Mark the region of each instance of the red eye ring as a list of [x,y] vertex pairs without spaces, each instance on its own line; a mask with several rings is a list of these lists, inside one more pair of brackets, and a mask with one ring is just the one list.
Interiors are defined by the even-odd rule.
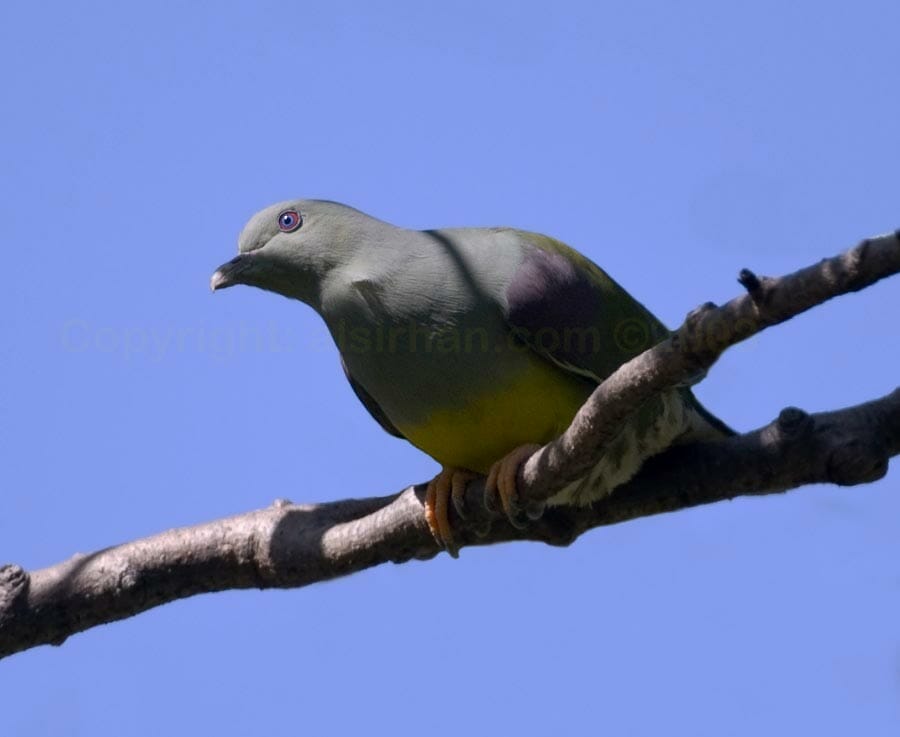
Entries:
[[284,232],[291,232],[299,228],[302,224],[302,218],[299,212],[295,210],[286,210],[279,214],[277,222],[279,229]]

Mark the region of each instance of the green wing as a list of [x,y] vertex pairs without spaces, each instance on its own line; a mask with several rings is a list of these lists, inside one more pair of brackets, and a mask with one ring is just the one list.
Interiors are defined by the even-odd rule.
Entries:
[[516,335],[531,348],[565,369],[600,382],[622,364],[668,336],[669,332],[662,323],[595,264],[578,252],[562,243],[548,237],[530,233],[520,233],[527,242],[524,258],[507,287],[507,322]]

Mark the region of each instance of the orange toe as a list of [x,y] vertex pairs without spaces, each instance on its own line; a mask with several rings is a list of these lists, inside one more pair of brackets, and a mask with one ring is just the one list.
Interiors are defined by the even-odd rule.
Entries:
[[444,467],[439,474],[430,481],[426,488],[425,511],[426,520],[430,530],[436,541],[454,558],[458,557],[458,548],[455,543],[449,518],[449,504],[451,497],[458,512],[463,505],[466,484],[477,475],[466,469]]
[[456,469],[451,481],[451,498],[457,514],[462,520],[466,519],[466,508],[465,495],[467,486],[469,482],[478,477],[478,474],[464,469]]
[[514,526],[522,526],[519,520],[521,509],[517,488],[517,477],[518,471],[523,462],[542,447],[538,444],[527,444],[516,448],[491,467],[487,479],[485,487],[485,503],[488,508],[495,508],[494,501],[498,495],[504,512]]

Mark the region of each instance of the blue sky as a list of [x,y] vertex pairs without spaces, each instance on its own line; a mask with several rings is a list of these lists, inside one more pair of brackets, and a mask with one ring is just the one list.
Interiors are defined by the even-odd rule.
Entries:
[[[247,288],[210,295],[208,275],[235,252],[237,233],[255,209],[292,196],[335,198],[403,226],[514,225],[551,234],[586,252],[671,326],[702,301],[735,296],[739,268],[782,274],[900,225],[896,2],[760,2],[483,3],[477,2],[7,3],[1,12],[0,223],[4,248],[0,404],[0,559],[35,568],[121,541],[266,505],[279,496],[307,502],[388,493],[433,475],[435,462],[381,431],[352,396],[322,323],[303,305]],[[746,499],[594,531],[563,551],[528,543],[462,551],[461,558],[383,567],[343,580],[296,591],[242,591],[192,598],[74,637],[61,648],[32,650],[0,663],[0,688],[10,735],[345,733],[457,733],[676,735],[844,734],[896,735],[900,722],[900,477],[894,467],[884,481],[853,489],[809,488],[778,497]],[[899,288],[896,279],[822,307],[727,353],[697,392],[706,405],[739,430],[766,424],[787,404],[822,411],[878,397],[897,386]]]

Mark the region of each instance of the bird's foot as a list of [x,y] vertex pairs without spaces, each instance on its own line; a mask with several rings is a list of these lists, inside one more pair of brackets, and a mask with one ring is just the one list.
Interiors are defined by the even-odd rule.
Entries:
[[499,496],[503,510],[512,525],[519,529],[524,529],[528,519],[537,519],[543,510],[543,504],[529,506],[527,509],[523,508],[517,489],[517,476],[520,465],[543,446],[537,444],[527,444],[516,448],[491,467],[485,485],[485,506],[493,512],[497,507],[496,501]]
[[425,511],[426,521],[436,541],[454,558],[458,558],[458,549],[454,540],[449,519],[449,502],[451,498],[457,513],[461,518],[465,518],[464,497],[467,483],[479,475],[466,469],[445,466],[438,475],[426,487]]

